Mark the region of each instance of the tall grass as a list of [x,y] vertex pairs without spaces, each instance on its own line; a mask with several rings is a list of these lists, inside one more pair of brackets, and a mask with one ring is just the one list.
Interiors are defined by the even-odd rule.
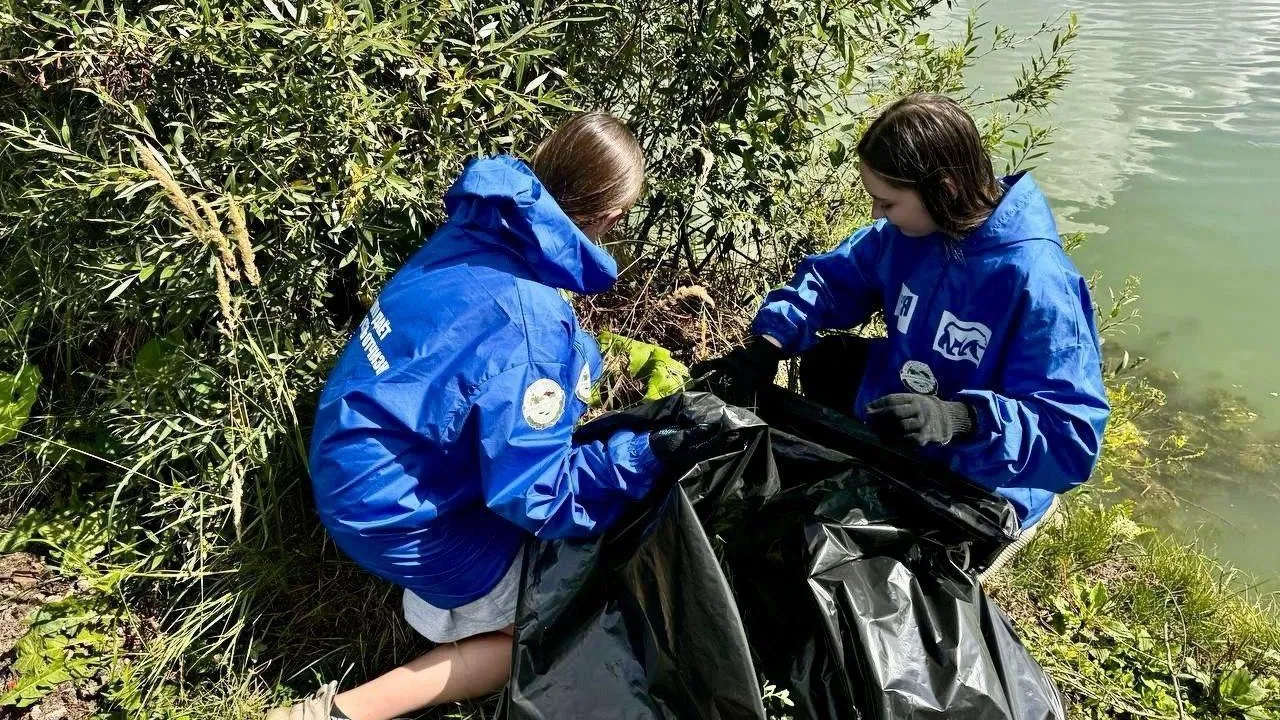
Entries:
[[1199,549],[1188,547],[1133,521],[1131,504],[1102,505],[1093,493],[1073,497],[1059,521],[1040,533],[992,587],[993,594],[1014,620],[1028,647],[1069,697],[1072,717],[1230,718],[1256,720],[1280,717],[1280,608],[1272,595],[1256,591],[1251,580]]

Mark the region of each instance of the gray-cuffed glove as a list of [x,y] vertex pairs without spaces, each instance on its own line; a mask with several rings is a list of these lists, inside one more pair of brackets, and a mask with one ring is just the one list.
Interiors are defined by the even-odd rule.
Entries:
[[909,393],[898,393],[884,396],[867,406],[868,424],[881,436],[889,439],[908,440],[922,446],[930,444],[946,445],[957,439],[962,439],[974,430],[976,423],[972,408],[964,402],[944,401],[932,396]]

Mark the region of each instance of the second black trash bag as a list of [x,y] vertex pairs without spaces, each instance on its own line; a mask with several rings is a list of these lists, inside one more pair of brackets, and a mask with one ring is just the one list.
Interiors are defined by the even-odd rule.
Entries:
[[762,394],[757,415],[725,404],[709,394],[689,393],[602,418],[582,430],[586,436],[625,425],[640,427],[669,423],[718,423],[725,452],[654,491],[646,503],[596,543],[543,542],[531,546],[526,555],[512,676],[501,712],[507,718],[764,718],[759,676],[788,691],[793,705],[785,714],[798,718],[999,718],[1034,720],[1065,717],[1056,690],[1015,637],[1006,619],[982,592],[967,564],[1011,540],[1017,524],[1008,503],[956,477],[924,466],[882,445],[856,422],[780,390]]

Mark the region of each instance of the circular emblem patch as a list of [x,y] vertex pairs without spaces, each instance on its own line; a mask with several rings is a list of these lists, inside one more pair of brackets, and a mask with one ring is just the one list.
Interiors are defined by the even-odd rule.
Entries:
[[584,364],[579,376],[575,389],[575,396],[584,403],[590,404],[591,388],[592,385],[589,364]]
[[555,424],[563,414],[566,400],[564,389],[552,379],[543,378],[535,381],[525,391],[522,404],[523,417],[533,429],[544,430]]
[[919,394],[932,395],[938,391],[938,383],[930,367],[923,362],[911,360],[905,363],[900,372],[900,377],[905,386],[912,391]]

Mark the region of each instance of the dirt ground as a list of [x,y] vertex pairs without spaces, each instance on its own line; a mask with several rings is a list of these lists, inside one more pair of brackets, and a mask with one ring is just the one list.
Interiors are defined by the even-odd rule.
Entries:
[[[18,641],[27,633],[29,616],[41,604],[66,597],[72,587],[71,583],[55,576],[35,556],[24,553],[0,554],[0,696],[9,689],[14,681],[10,668],[14,660],[14,649]],[[28,708],[0,708],[0,718],[22,718],[32,720],[82,720],[92,715],[96,707],[94,702],[80,698],[71,683],[64,683],[51,692],[36,705]]]

